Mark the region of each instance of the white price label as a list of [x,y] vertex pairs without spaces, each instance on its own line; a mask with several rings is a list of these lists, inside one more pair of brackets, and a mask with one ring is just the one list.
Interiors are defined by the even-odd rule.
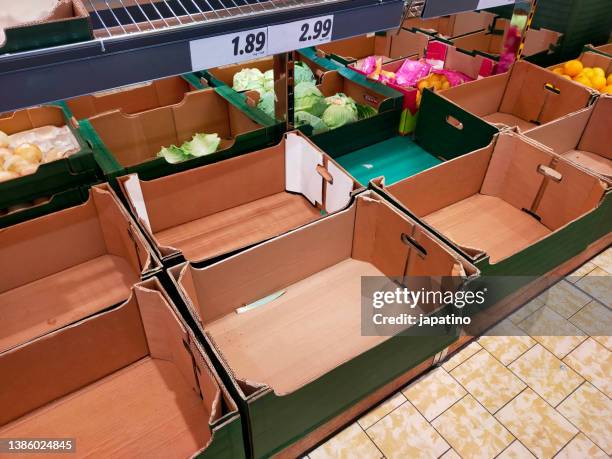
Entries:
[[268,28],[262,28],[191,41],[190,44],[191,62],[193,71],[208,69],[223,65],[241,62],[247,60],[254,59],[268,55]]
[[268,49],[269,54],[276,54],[320,44],[330,42],[332,37],[334,15],[328,15],[315,18],[298,21],[268,27],[269,44]]
[[516,0],[479,0],[478,3],[477,10],[496,7],[500,6],[504,6],[514,4]]

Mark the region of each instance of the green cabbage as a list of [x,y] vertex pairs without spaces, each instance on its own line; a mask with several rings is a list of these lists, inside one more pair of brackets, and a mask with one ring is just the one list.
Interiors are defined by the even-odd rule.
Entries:
[[264,93],[261,97],[259,101],[257,107],[269,116],[273,118],[275,117],[275,93],[273,91]]
[[356,104],[358,115],[358,119],[360,120],[369,118],[378,114],[377,110],[372,107],[368,105],[360,104]]
[[322,119],[309,113],[304,111],[295,112],[294,116],[295,126],[298,127],[306,125],[312,126],[313,130],[312,134],[315,135],[324,132],[328,131],[329,129]]
[[329,104],[322,116],[322,119],[327,126],[331,129],[335,129],[358,120],[358,112],[357,107],[353,99],[342,93],[338,93],[325,99],[326,103]]
[[217,149],[220,143],[220,139],[218,134],[205,134],[199,133],[194,135],[191,141],[183,143],[181,149],[188,155],[195,157],[200,157],[209,154],[214,153]]
[[267,92],[274,91],[274,74],[273,70],[269,70],[264,73],[263,88],[264,92]]
[[315,77],[312,71],[309,66],[303,62],[299,61],[294,64],[294,84],[296,85],[303,82],[315,83],[316,81]]
[[189,158],[186,156],[182,149],[174,145],[169,146],[171,147],[163,147],[157,155],[159,157],[163,157],[168,163],[175,164],[183,161]]
[[258,68],[246,68],[233,75],[233,89],[237,91],[256,90],[260,92],[264,92],[264,75]]
[[316,116],[321,116],[327,106],[324,96],[314,83],[303,82],[296,85],[294,89],[294,109],[296,113],[302,111],[304,111]]

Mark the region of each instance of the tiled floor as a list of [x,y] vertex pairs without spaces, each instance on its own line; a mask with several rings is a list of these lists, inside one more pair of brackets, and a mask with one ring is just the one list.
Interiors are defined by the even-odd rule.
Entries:
[[[597,276],[612,275],[612,247],[542,294],[497,326],[502,334],[505,329],[511,335],[518,327],[530,336],[486,336],[470,344],[445,362],[398,392],[331,439],[308,454],[310,458],[525,458],[606,458],[612,456],[612,336],[612,291],[609,283],[602,283]],[[552,332],[569,336],[549,336]]]

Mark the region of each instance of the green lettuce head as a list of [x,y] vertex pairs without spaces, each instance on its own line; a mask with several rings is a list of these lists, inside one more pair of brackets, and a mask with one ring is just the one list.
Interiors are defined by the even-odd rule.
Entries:
[[264,79],[263,80],[263,88],[264,92],[269,92],[274,90],[274,74],[273,70],[267,70],[263,75]]
[[324,132],[328,131],[329,129],[322,119],[307,112],[302,111],[300,112],[296,112],[294,116],[295,124],[296,127],[307,125],[311,126],[313,130],[314,135]]
[[169,146],[171,147],[163,147],[157,155],[157,156],[165,159],[168,163],[175,164],[182,162],[189,158],[183,151],[182,149],[174,145]]
[[265,93],[261,96],[257,106],[258,108],[272,118],[276,117],[275,116],[275,93],[273,91]]
[[344,125],[352,123],[358,120],[358,111],[355,103],[353,99],[341,93],[336,94],[336,95],[326,98],[326,102],[329,104],[322,116],[323,122],[331,129],[335,129]]
[[294,81],[296,85],[303,82],[315,83],[316,81],[315,77],[312,71],[309,66],[303,62],[299,61],[294,64]]
[[295,112],[304,111],[316,116],[321,116],[327,106],[323,95],[319,89],[313,83],[303,82],[296,85],[294,89],[294,108]]
[[264,85],[264,75],[258,68],[246,68],[233,75],[233,89],[237,91],[256,90],[263,93]]
[[194,135],[191,141],[183,143],[181,149],[188,155],[195,157],[199,157],[216,152],[220,143],[220,139],[218,134],[205,134],[199,133]]

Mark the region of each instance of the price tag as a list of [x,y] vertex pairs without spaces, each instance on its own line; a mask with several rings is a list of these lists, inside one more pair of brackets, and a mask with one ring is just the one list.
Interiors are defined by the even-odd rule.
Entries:
[[298,21],[268,27],[268,33],[269,41],[268,50],[269,54],[276,54],[320,44],[330,42],[332,37],[334,15],[328,15],[315,18]]
[[268,55],[268,27],[257,29],[190,41],[191,62],[193,71],[208,69],[223,65],[236,63],[261,57]]

